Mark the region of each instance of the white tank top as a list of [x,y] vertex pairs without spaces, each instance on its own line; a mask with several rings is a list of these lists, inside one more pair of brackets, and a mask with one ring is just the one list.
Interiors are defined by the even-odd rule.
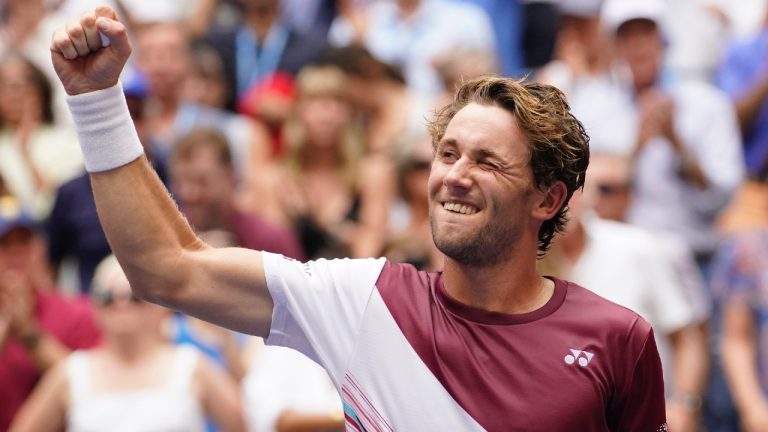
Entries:
[[199,353],[192,347],[179,345],[176,349],[174,363],[166,384],[161,387],[112,393],[93,394],[89,376],[90,361],[89,354],[84,351],[74,352],[69,358],[67,367],[72,399],[68,413],[67,432],[99,432],[108,430],[114,432],[188,432],[205,431],[204,416],[199,402],[192,392],[190,384]]

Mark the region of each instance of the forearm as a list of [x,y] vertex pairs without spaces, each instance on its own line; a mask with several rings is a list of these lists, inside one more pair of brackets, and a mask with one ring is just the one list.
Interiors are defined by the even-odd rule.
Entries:
[[700,404],[700,397],[704,389],[709,367],[708,360],[708,354],[705,331],[702,327],[690,326],[681,330],[673,337],[674,361],[674,381],[671,388],[672,393],[670,402],[681,405],[687,409],[698,409]]
[[182,265],[185,251],[203,249],[204,245],[195,235],[143,154],[120,87],[115,86],[99,92],[69,97],[68,101],[74,118],[87,169],[91,174],[91,183],[100,220],[113,251],[120,261],[134,289],[153,291],[141,293],[151,298],[162,298],[162,291],[170,286],[177,287],[183,285],[184,279],[189,273]]
[[279,432],[312,432],[325,431],[327,432],[344,430],[344,421],[343,412],[324,414],[309,414],[288,410],[283,412],[277,420],[275,429]]
[[92,187],[99,217],[113,251],[120,261],[134,288],[157,288],[169,285],[178,286],[183,283],[186,269],[182,266],[184,255],[187,251],[201,250],[206,247],[195,235],[146,159],[142,158],[115,170],[91,174]]
[[722,350],[723,366],[736,407],[743,416],[751,410],[761,406],[768,406],[768,403],[760,387],[756,364],[756,354],[754,343],[740,338],[730,338],[723,341]]

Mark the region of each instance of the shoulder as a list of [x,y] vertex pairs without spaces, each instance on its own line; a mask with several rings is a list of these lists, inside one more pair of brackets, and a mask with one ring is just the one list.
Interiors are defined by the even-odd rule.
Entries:
[[707,109],[719,109],[732,108],[732,101],[724,91],[708,83],[689,80],[687,81],[682,81],[673,88],[671,92],[675,99],[676,103],[681,104],[683,108],[695,109],[699,111]]
[[581,323],[582,325],[598,329],[609,337],[623,334],[628,337],[635,333],[648,334],[651,330],[651,325],[637,313],[623,306],[617,304],[593,292],[586,288],[572,282],[567,282],[568,291],[562,311]]

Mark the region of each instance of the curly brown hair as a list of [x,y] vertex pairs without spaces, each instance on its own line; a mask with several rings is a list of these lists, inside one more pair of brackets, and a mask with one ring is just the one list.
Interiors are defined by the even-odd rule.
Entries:
[[567,189],[566,199],[561,207],[553,217],[543,223],[538,232],[538,256],[544,256],[555,234],[562,231],[567,220],[568,202],[575,191],[583,187],[589,159],[589,138],[581,122],[574,117],[563,93],[555,87],[523,79],[518,80],[494,76],[483,76],[464,83],[458,90],[452,102],[436,112],[434,118],[427,124],[435,148],[445,134],[446,128],[457,112],[471,103],[499,106],[512,114],[527,137],[531,157],[530,162],[536,187],[542,189],[562,180]]

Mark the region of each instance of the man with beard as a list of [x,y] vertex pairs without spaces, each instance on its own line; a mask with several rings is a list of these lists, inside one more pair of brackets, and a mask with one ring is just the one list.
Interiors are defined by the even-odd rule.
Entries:
[[[301,263],[278,255],[236,248],[213,249],[196,237],[144,159],[123,106],[118,75],[131,50],[125,31],[110,8],[101,8],[56,31],[51,47],[54,64],[69,97],[103,225],[111,243],[134,287],[144,287],[139,296],[239,331],[268,336],[268,343],[297,349],[325,367],[343,397],[347,429],[373,431],[490,430],[666,431],[661,367],[651,328],[641,317],[574,284],[538,275],[534,263],[563,225],[569,197],[583,185],[588,159],[588,139],[580,122],[572,116],[561,92],[549,86],[489,76],[467,82],[430,124],[435,151],[429,182],[430,213],[435,243],[446,256],[443,272],[428,273],[380,259],[338,260]],[[103,48],[97,32],[108,36],[111,45]]]

